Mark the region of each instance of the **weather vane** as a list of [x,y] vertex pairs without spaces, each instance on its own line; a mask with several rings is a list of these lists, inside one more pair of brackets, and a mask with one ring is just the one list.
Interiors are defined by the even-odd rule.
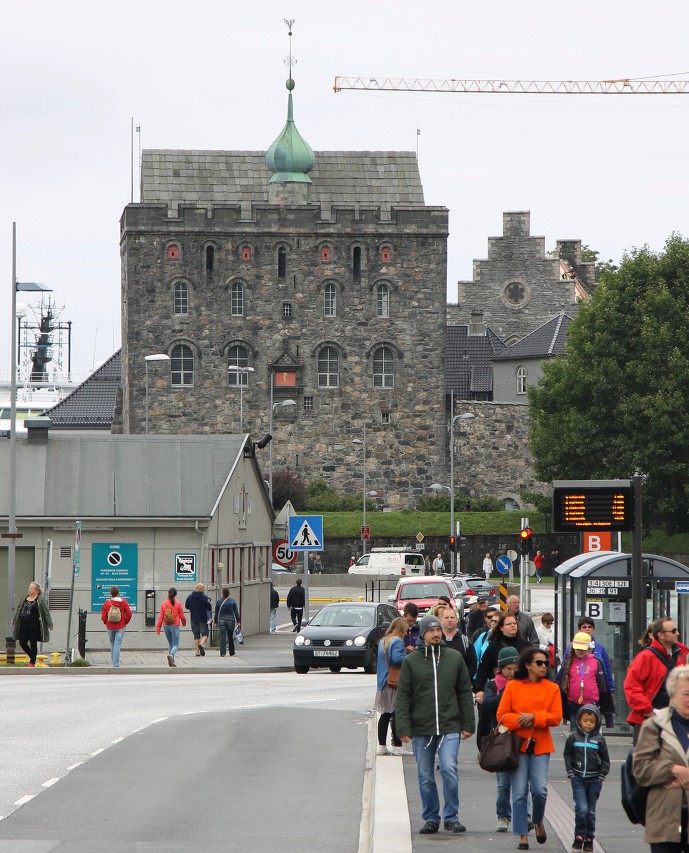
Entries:
[[283,19],[288,28],[289,44],[289,55],[284,61],[288,68],[290,73],[290,79],[291,77],[291,70],[293,66],[297,64],[297,60],[292,55],[291,47],[292,29],[295,19]]

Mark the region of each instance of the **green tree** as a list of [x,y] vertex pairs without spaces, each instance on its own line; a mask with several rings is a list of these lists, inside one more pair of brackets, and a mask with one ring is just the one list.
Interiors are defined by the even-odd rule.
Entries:
[[529,389],[531,447],[539,480],[567,479],[626,478],[638,471],[645,474],[644,523],[649,520],[671,532],[689,529],[689,242],[673,234],[661,252],[655,254],[645,247],[625,255],[618,269],[605,274],[591,301],[583,304],[569,329],[565,355],[544,363],[542,381]]
[[610,259],[603,261],[599,261],[600,252],[591,248],[587,245],[583,245],[581,250],[583,262],[594,262],[595,266],[595,276],[596,282],[600,281],[605,273],[616,271],[619,267]]
[[299,476],[290,469],[285,468],[273,472],[273,507],[279,512],[289,499],[296,510],[303,509],[305,497],[305,487],[304,483]]

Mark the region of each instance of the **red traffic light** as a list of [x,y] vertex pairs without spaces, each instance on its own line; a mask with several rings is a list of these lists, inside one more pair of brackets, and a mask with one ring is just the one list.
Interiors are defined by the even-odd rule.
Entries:
[[449,539],[449,544],[450,548],[454,548],[456,544],[456,537],[454,536],[450,536]]
[[519,534],[520,537],[522,541],[526,541],[530,537],[532,536],[532,532],[530,528],[526,528],[522,529]]

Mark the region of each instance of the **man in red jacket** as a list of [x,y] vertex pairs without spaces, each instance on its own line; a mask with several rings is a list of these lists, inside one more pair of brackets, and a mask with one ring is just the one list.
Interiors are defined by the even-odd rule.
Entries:
[[669,706],[669,696],[665,687],[667,675],[675,666],[686,664],[689,648],[679,641],[677,629],[672,619],[662,618],[655,620],[652,626],[652,643],[638,653],[629,666],[624,684],[625,697],[630,708],[630,713],[626,720],[633,726],[633,743],[636,744],[640,728],[645,719],[654,715],[656,711]]

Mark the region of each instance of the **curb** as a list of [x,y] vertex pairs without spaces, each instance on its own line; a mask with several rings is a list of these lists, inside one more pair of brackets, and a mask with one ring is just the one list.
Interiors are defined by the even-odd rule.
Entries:
[[59,667],[33,668],[23,667],[15,669],[8,668],[0,668],[0,676],[33,677],[37,675],[56,674],[64,676],[84,676],[109,674],[116,675],[160,675],[164,676],[183,675],[243,674],[259,674],[293,672],[293,665],[285,666],[262,666],[238,665],[234,667],[215,667],[211,669],[199,669],[192,667],[178,667],[174,669],[167,667],[121,667],[117,668],[97,666],[81,667]]

